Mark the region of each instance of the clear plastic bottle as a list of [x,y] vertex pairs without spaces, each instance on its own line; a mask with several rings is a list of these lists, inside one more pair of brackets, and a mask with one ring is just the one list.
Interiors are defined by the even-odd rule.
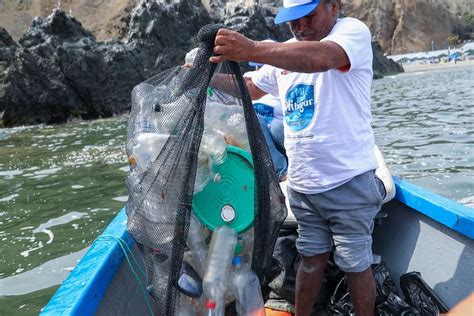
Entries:
[[225,141],[224,137],[216,133],[209,134],[203,135],[201,143],[201,149],[206,155],[210,156],[215,164],[222,164],[225,160],[227,155],[226,148],[227,145]]
[[243,247],[242,251],[240,255],[242,258],[242,265],[243,265],[245,269],[250,269],[251,267],[252,258],[254,245],[254,231],[253,226],[252,228],[245,232],[241,234],[241,236]]
[[197,219],[193,213],[191,216],[187,239],[187,245],[191,251],[196,267],[195,267],[200,276],[202,277],[204,276],[206,261],[208,250],[204,237],[202,233],[202,228],[198,219]]
[[219,316],[224,315],[225,305],[224,298],[228,283],[227,279],[237,240],[237,234],[234,229],[226,226],[219,226],[213,233],[209,250],[207,263],[207,267],[203,281],[203,289],[207,300],[206,303],[207,313],[211,312],[212,313]]
[[185,64],[192,65],[193,65],[194,61],[195,58],[199,49],[200,48],[194,48],[185,55]]
[[229,287],[236,299],[236,304],[237,314],[240,316],[265,316],[265,309],[259,280],[256,274],[251,270],[245,269],[242,264],[242,260],[240,256],[235,256],[232,262],[234,269],[231,275]]
[[142,83],[134,87],[132,94],[132,110],[135,114],[135,120],[133,130],[132,153],[129,159],[132,169],[136,166],[143,170],[157,157],[169,137],[169,132],[159,126],[155,112],[156,92],[157,91],[153,85],[146,83]]
[[193,304],[192,299],[189,298],[182,294],[180,294],[180,300],[179,309],[177,315],[180,316],[195,316],[196,314]]
[[154,86],[148,83],[144,82],[134,87],[132,91],[132,102],[133,110],[136,114],[135,124],[134,129],[134,136],[136,137],[141,134],[155,131],[155,120],[152,120],[155,118],[153,100],[149,97],[153,92],[155,88]]
[[137,136],[137,144],[133,148],[132,153],[138,167],[144,170],[149,164],[155,160],[158,155],[168,139],[169,135],[168,134],[150,133],[143,133]]
[[245,120],[243,113],[239,112],[233,114],[227,118],[226,123],[227,130],[232,136],[238,140],[241,145],[245,150],[250,151],[250,150]]
[[205,315],[208,316],[219,316],[224,314],[220,314],[217,308],[217,305],[215,301],[211,300],[206,300],[205,303],[204,307],[205,309]]
[[[203,191],[211,179],[211,173],[209,165],[206,160],[201,157],[198,156],[198,161],[196,175],[193,194]],[[199,155],[202,156],[204,155]]]

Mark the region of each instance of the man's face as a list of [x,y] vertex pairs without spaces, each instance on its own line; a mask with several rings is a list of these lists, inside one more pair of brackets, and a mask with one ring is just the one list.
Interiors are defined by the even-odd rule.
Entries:
[[298,41],[319,41],[328,35],[336,21],[339,11],[339,5],[331,5],[329,9],[326,8],[325,1],[321,1],[319,5],[309,14],[299,19],[288,22],[292,33]]

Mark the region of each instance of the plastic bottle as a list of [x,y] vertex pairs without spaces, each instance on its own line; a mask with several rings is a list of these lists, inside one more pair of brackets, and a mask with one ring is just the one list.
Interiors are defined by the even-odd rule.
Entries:
[[194,316],[197,314],[196,313],[193,306],[192,301],[191,299],[182,294],[180,294],[180,302],[179,309],[177,315],[180,316]]
[[134,138],[141,134],[155,131],[155,120],[153,100],[149,97],[153,92],[155,88],[154,86],[148,83],[142,83],[134,87],[132,91],[132,110],[136,113],[134,131]]
[[211,178],[211,174],[208,162],[201,159],[200,161],[199,159],[202,158],[198,156],[198,163],[197,168],[195,181],[193,194],[203,191],[206,186],[209,182]]
[[206,154],[210,156],[215,164],[222,164],[225,160],[227,155],[226,148],[226,143],[224,137],[215,133],[203,135],[201,143],[201,150]]
[[169,135],[168,134],[150,133],[143,133],[137,136],[137,144],[133,148],[132,153],[138,167],[145,169],[149,164],[155,160],[158,155],[168,139]]
[[202,278],[204,276],[206,260],[208,251],[202,232],[202,228],[198,219],[197,219],[193,213],[191,216],[187,239],[187,245],[192,252],[197,271]]
[[251,267],[252,258],[254,245],[254,231],[253,226],[252,228],[245,232],[241,234],[241,236],[243,247],[242,251],[240,256],[242,257],[242,265],[243,265],[245,269],[250,269]]
[[207,300],[206,303],[206,313],[220,316],[224,315],[225,305],[224,298],[227,287],[227,279],[237,240],[237,234],[234,229],[226,226],[219,226],[213,233],[209,250],[207,263],[207,267],[203,281],[203,289]]
[[194,61],[195,58],[199,49],[200,48],[194,48],[185,55],[185,64],[193,65]]
[[227,128],[229,133],[238,140],[243,148],[248,151],[250,150],[245,120],[243,113],[238,112],[233,114],[227,118],[226,123]]
[[163,128],[159,126],[155,111],[155,105],[159,91],[155,86],[148,83],[142,83],[134,87],[132,94],[132,100],[133,112],[135,117],[132,140],[132,155],[128,158],[133,170],[136,165],[142,170],[148,167],[151,162],[155,160],[169,137],[169,132]]
[[242,264],[242,260],[240,256],[235,256],[232,262],[234,269],[231,276],[229,286],[236,299],[236,304],[237,314],[240,316],[265,316],[265,309],[259,280],[256,274],[251,270],[245,270]]

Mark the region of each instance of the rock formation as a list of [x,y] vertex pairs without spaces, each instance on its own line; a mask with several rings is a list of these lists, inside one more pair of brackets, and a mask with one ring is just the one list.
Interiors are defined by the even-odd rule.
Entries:
[[[238,31],[251,38],[261,40],[268,38],[283,41],[292,36],[285,25],[275,26],[273,19],[274,13],[271,6],[259,6],[252,2],[245,4],[238,2],[229,2],[222,6],[223,16],[217,21],[212,18],[200,0],[155,1],[149,0],[141,0],[132,11],[125,41],[112,40],[101,42],[77,20],[72,16],[60,10],[54,10],[52,14],[45,18],[39,17],[34,20],[29,30],[21,36],[17,45],[4,29],[0,29],[0,68],[3,79],[3,90],[0,90],[0,119],[4,126],[26,125],[44,123],[49,124],[62,123],[74,118],[91,119],[125,113],[129,108],[132,87],[159,72],[182,63],[186,52],[195,46],[195,37],[202,25],[219,22]],[[391,73],[401,70],[394,68],[379,68],[388,65],[382,51],[374,52],[377,78],[385,72]],[[375,45],[376,50],[381,48]]]
[[[431,41],[434,41],[434,46],[440,48],[446,44],[447,36],[456,33],[466,33],[472,32],[472,28],[466,31],[464,26],[456,17],[462,13],[474,11],[474,1],[469,0],[344,0],[346,14],[359,18],[367,23],[384,50],[389,53],[401,53],[424,50],[431,47]],[[112,38],[121,40],[126,39],[132,9],[136,6],[137,0],[60,0],[61,9],[75,16],[100,42]],[[14,39],[18,39],[26,30],[35,16],[47,16],[58,3],[53,0],[36,0],[34,1],[0,1],[0,24],[7,29]],[[251,6],[257,3],[274,13],[283,0],[201,0],[203,6],[208,12],[213,20],[219,20],[225,15],[230,16],[226,10],[235,5],[246,6]]]
[[36,18],[33,22],[31,28],[20,38],[13,66],[9,67],[5,78],[4,95],[0,101],[4,108],[3,122],[7,126],[44,123],[48,124],[66,122],[69,118],[76,117],[88,119],[111,115],[126,111],[128,106],[130,89],[138,82],[145,78],[143,71],[136,64],[132,54],[123,43],[115,42],[99,44],[91,33],[85,30],[77,20],[58,10],[46,18]]
[[374,78],[376,79],[383,78],[384,75],[395,74],[400,73],[405,71],[402,66],[391,59],[386,58],[379,42],[375,40],[372,44],[373,54],[374,54],[373,63]]
[[346,3],[344,10],[347,15],[356,16],[366,23],[375,37],[380,43],[382,48],[389,54],[393,54],[431,50],[432,46],[439,48],[448,46],[447,38],[454,33],[467,33],[466,25],[455,16],[454,12],[459,13],[464,9],[470,12],[474,10],[474,2],[461,0],[446,1],[410,0],[354,0]]
[[[0,101],[4,94],[3,82],[4,82],[6,75],[6,70],[13,64],[14,60],[15,53],[17,46],[13,39],[10,35],[4,28],[0,26]],[[3,102],[0,102],[0,121],[2,117],[5,105]]]

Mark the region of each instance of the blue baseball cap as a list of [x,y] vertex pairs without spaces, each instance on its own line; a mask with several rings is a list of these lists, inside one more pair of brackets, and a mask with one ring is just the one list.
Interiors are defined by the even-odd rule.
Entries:
[[312,12],[317,6],[320,2],[320,0],[284,0],[283,5],[280,9],[274,20],[275,24],[278,24],[294,20],[296,20],[305,16]]
[[248,62],[249,66],[254,67],[261,67],[265,64],[254,62],[250,62],[252,61]]

